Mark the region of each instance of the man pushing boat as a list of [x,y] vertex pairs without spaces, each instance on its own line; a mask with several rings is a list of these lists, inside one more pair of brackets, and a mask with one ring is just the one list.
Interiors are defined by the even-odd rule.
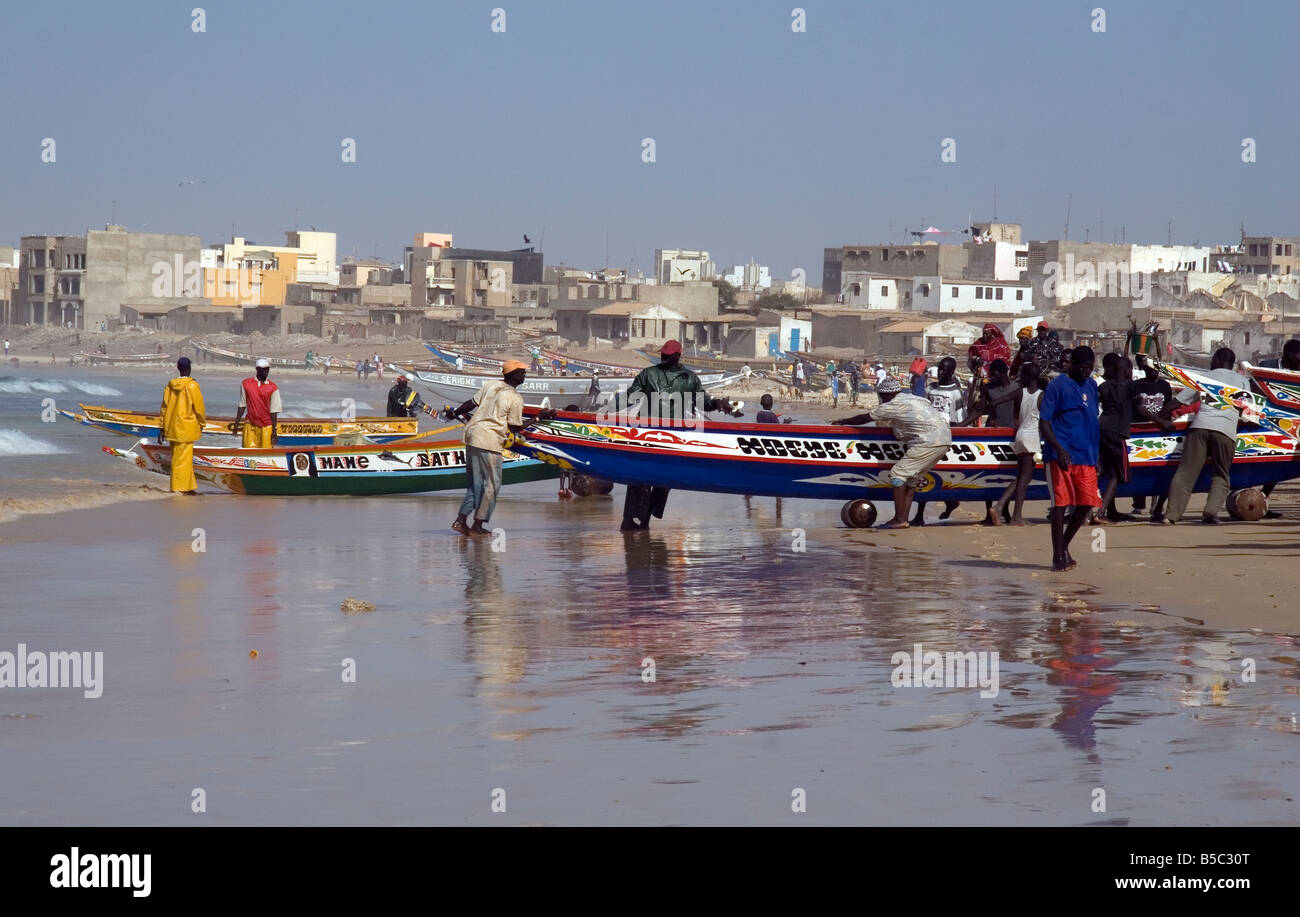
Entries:
[[[526,377],[527,365],[517,360],[508,360],[502,365],[503,380],[486,382],[474,396],[446,415],[466,422],[464,434],[467,489],[458,514],[451,528],[462,535],[490,535],[485,525],[492,515],[502,479],[504,449],[511,436],[521,432],[529,425],[523,422],[523,399],[516,390]],[[542,410],[535,420],[548,420],[555,417],[555,410]],[[473,526],[466,525],[471,512],[474,516]]]
[[890,529],[909,528],[908,515],[916,491],[926,475],[944,458],[953,444],[948,417],[925,399],[901,391],[901,387],[895,379],[887,378],[875,388],[881,403],[870,412],[830,422],[837,425],[864,425],[876,420],[883,420],[890,424],[897,439],[906,444],[906,454],[890,469],[889,478],[895,506],[894,518],[880,527]]
[[[697,375],[692,371],[680,365],[681,345],[677,340],[669,340],[660,349],[661,362],[641,370],[617,403],[624,410],[636,401],[648,407],[651,424],[684,419],[718,409],[734,416],[741,416],[728,399],[714,399],[706,393]],[[621,531],[648,529],[651,516],[662,519],[669,488],[627,484]]]

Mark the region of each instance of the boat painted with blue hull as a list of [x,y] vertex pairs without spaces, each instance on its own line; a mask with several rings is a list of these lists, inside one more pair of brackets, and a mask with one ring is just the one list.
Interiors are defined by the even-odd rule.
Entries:
[[[861,427],[700,422],[657,426],[616,423],[597,415],[561,411],[554,420],[537,422],[515,448],[520,452],[571,470],[622,483],[745,495],[854,501],[891,499],[888,471],[906,452],[887,427]],[[917,493],[928,500],[981,501],[997,499],[1016,476],[1016,455],[1012,447],[1014,431],[1008,428],[956,428],[951,451],[924,479]],[[1168,434],[1153,425],[1135,425],[1128,442],[1131,480],[1118,487],[1120,497],[1166,494],[1180,458],[1185,425]],[[1300,457],[1296,453],[1297,440],[1264,428],[1250,428],[1239,433],[1231,486],[1241,488],[1300,478]],[[1049,495],[1040,463],[1028,490],[1027,500],[1045,500]],[[1196,491],[1209,490],[1210,475],[1207,469],[1197,480]]]

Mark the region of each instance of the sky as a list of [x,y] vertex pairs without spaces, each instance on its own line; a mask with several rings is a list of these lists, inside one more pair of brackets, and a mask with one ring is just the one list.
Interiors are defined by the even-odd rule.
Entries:
[[[275,245],[293,228],[337,231],[340,254],[398,259],[416,231],[451,232],[461,247],[516,248],[527,234],[553,265],[615,266],[651,271],[655,248],[703,248],[723,267],[755,259],[780,280],[799,268],[817,285],[825,246],[903,241],[906,229],[963,229],[968,217],[1021,222],[1027,239],[1061,238],[1068,214],[1071,239],[1165,243],[1236,243],[1242,234],[1299,235],[1300,3],[1125,2],[1105,4],[1105,32],[1093,31],[1099,0],[979,3],[749,2],[309,2],[143,2],[0,5],[0,76],[8,101],[0,128],[0,244],[16,245],[21,234],[80,234],[115,220],[136,231],[194,233],[210,244],[238,236]],[[1256,162],[1242,162],[1244,137],[1254,139]],[[955,142],[955,162],[940,161],[945,137]],[[343,162],[343,139],[355,140],[356,162]],[[793,30],[795,3],[805,11],[805,32]],[[54,139],[55,162],[42,162],[44,139]],[[192,11],[201,3],[205,30],[194,32]],[[504,10],[505,32],[491,29],[497,8]],[[654,162],[644,162],[644,139],[654,140]]]

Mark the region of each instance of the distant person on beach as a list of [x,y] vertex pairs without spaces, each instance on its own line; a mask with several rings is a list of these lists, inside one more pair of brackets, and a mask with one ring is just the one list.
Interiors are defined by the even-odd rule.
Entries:
[[838,369],[833,359],[827,363],[826,370],[830,384],[833,402],[833,408],[838,408],[838,400],[840,393],[840,381]]
[[383,365],[379,354],[377,352],[374,357],[375,370],[377,381],[382,381],[384,377],[383,374]]
[[6,339],[4,342],[4,355],[7,357],[9,354],[10,346],[10,342]]
[[1017,431],[1012,445],[1017,461],[1017,476],[987,513],[987,523],[996,526],[1001,524],[1001,518],[1013,496],[1015,501],[1015,508],[1008,524],[1020,526],[1026,524],[1023,515],[1023,507],[1028,486],[1032,478],[1041,444],[1039,425],[1042,395],[1041,374],[1036,364],[1030,361],[1021,366],[1019,396],[1015,406],[1014,424]]
[[591,383],[588,389],[586,405],[587,410],[594,411],[600,406],[602,392],[600,387],[599,370],[594,370]]
[[356,376],[358,381],[361,380],[362,376],[363,361],[359,359],[356,363]]
[[878,386],[888,378],[888,374],[882,362],[874,362],[872,366],[875,385]]
[[797,360],[794,365],[794,382],[798,396],[802,399],[805,385],[805,374],[804,365],[802,361]]
[[[1050,515],[1054,571],[1065,571],[1077,565],[1067,549],[1092,508],[1100,506],[1096,469],[1100,434],[1098,418],[1098,385],[1090,376],[1096,359],[1090,347],[1080,346],[1072,351],[1069,372],[1060,374],[1049,383],[1040,402],[1040,433],[1043,445],[1043,459],[1051,505]],[[1065,515],[1067,506],[1073,508],[1067,525]]]
[[763,394],[760,399],[761,410],[756,413],[755,420],[758,423],[780,423],[780,416],[773,411],[774,402],[771,394]]
[[[930,384],[926,394],[927,400],[946,418],[950,427],[966,425],[967,417],[966,397],[961,385],[956,379],[956,360],[952,357],[944,357],[938,363],[936,380]],[[925,514],[928,501],[923,498],[916,498],[915,503],[916,509],[910,524],[916,526],[925,526]],[[959,501],[944,500],[944,509],[939,518],[940,522],[948,519],[959,506]]]
[[[527,367],[522,361],[508,360],[503,365],[503,379],[486,382],[476,394],[451,412],[454,417],[467,421],[463,434],[466,450],[466,473],[467,489],[458,514],[450,528],[465,536],[491,534],[485,525],[491,518],[502,480],[503,452],[510,437],[526,428],[522,414],[524,403],[516,388],[526,379]],[[539,416],[540,420],[555,417],[555,411],[545,410]],[[472,526],[467,525],[471,513],[475,518]]]
[[[242,447],[247,448],[270,448],[278,443],[278,416],[281,411],[281,400],[277,385],[269,380],[271,365],[267,358],[256,360],[254,376],[244,379],[241,384],[239,402],[234,423],[234,431],[242,433]],[[247,412],[247,423],[241,422]]]
[[455,368],[457,372],[464,372],[465,364],[462,356],[458,355],[455,361]]
[[845,365],[845,371],[848,377],[850,404],[857,406],[859,391],[861,383],[861,372],[858,362],[851,360]]
[[[1201,522],[1216,525],[1230,488],[1230,468],[1235,455],[1239,412],[1202,403],[1189,425],[1183,440],[1181,461],[1170,486],[1165,524],[1174,524],[1181,520],[1198,477],[1207,460],[1212,468],[1212,479]],[[1235,353],[1227,348],[1221,348],[1213,353],[1209,377],[1244,390],[1249,390],[1249,380],[1232,370],[1236,363]],[[1189,406],[1200,398],[1200,393],[1193,389],[1184,389],[1176,399]]]
[[364,376],[364,380],[362,381],[368,382],[373,368],[369,360],[364,360],[362,365]]
[[190,495],[197,494],[197,484],[193,468],[193,445],[200,439],[206,418],[203,397],[198,383],[190,376],[191,364],[190,358],[182,357],[177,361],[178,376],[170,380],[165,387],[160,411],[161,423],[157,441],[161,445],[165,438],[172,446],[170,491]]
[[902,391],[897,380],[887,379],[876,388],[881,403],[869,413],[830,422],[845,425],[864,425],[880,419],[890,424],[896,438],[906,446],[905,455],[889,470],[889,480],[893,493],[895,508],[894,517],[880,528],[903,529],[909,527],[908,516],[915,492],[926,476],[947,454],[953,442],[949,423],[945,416],[926,400]]

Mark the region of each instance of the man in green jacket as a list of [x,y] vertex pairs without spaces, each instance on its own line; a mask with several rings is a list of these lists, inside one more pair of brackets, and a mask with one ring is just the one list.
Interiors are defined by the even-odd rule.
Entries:
[[[705,391],[697,375],[692,371],[680,365],[681,345],[677,340],[668,340],[660,350],[661,362],[640,371],[618,403],[623,410],[640,402],[638,413],[647,419],[630,418],[630,422],[648,423],[652,425],[688,419],[701,412],[720,410],[737,417],[742,415],[727,399],[712,399]],[[651,516],[662,519],[670,488],[628,484],[621,531],[648,529]]]

